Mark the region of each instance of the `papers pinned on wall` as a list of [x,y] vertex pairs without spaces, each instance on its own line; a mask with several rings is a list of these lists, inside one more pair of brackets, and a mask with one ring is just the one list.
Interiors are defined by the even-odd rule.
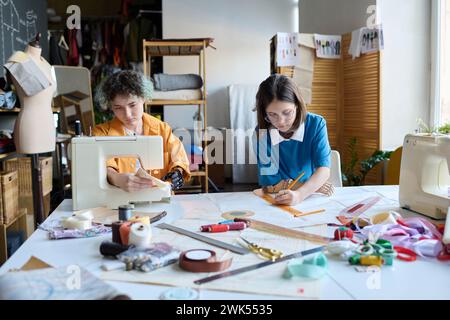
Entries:
[[384,49],[384,35],[382,25],[378,25],[373,28],[366,28],[366,27],[358,29],[352,32],[352,37],[351,44],[349,50],[349,54],[351,54],[353,58],[359,57],[361,53],[364,54],[379,51]]
[[300,64],[300,59],[298,43],[299,41],[299,33],[288,33],[278,32],[276,36],[276,46],[277,50],[276,55],[276,62],[277,66],[281,67],[286,66],[294,66]]
[[323,35],[315,34],[314,37],[316,50],[316,54],[318,58],[333,59],[338,59],[341,57],[342,39],[342,35]]

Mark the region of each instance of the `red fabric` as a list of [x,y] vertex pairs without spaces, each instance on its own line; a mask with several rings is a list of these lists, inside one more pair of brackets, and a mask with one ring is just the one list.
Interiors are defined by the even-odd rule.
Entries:
[[72,29],[68,31],[68,42],[69,50],[67,54],[67,65],[72,66],[78,66],[79,62],[79,53],[76,38],[77,29]]

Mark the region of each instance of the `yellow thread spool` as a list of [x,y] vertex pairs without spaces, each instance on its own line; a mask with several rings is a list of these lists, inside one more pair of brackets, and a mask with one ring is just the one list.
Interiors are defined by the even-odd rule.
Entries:
[[360,265],[371,266],[373,265],[380,266],[383,264],[383,260],[381,256],[375,256],[371,255],[373,256],[361,256],[360,261]]

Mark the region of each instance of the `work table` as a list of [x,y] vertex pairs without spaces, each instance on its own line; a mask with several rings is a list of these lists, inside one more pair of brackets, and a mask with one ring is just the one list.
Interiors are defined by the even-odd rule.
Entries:
[[[329,256],[329,274],[320,280],[321,299],[450,299],[450,263],[421,257],[414,262],[394,261],[394,266],[382,266],[380,273],[358,272],[347,262]],[[49,240],[46,232],[38,229],[0,269],[0,275],[11,269],[20,268],[32,255],[55,267],[76,264],[83,267],[97,275],[101,274],[102,257],[99,252],[99,246],[102,241],[112,239],[110,234],[93,238],[58,240]],[[220,216],[222,212],[233,210],[251,210],[256,213],[252,218],[258,219],[258,212],[263,210],[273,212],[273,224],[280,224],[282,215],[278,208],[271,207],[261,199],[248,192],[218,193],[191,195],[175,195],[169,203],[156,203],[149,205],[147,209],[152,212],[163,210],[167,211],[167,216],[158,222],[170,223],[181,218],[210,215]],[[374,195],[380,196],[381,200],[370,209],[366,214],[394,210],[406,217],[413,214],[398,208],[398,186],[366,186],[364,187],[338,188],[332,197],[314,196],[295,208],[306,211],[317,209],[326,209],[325,213],[315,214],[298,219],[291,227],[296,227],[331,222],[337,223],[336,217],[343,208]],[[163,291],[168,290],[167,286],[108,281],[113,286],[133,299],[158,299]],[[284,299],[285,297],[234,292],[207,290],[201,289],[200,299]],[[48,219],[53,219],[71,214],[72,205],[71,200],[64,200]],[[332,236],[334,228],[327,227],[326,236]],[[159,228],[153,228],[155,234]]]

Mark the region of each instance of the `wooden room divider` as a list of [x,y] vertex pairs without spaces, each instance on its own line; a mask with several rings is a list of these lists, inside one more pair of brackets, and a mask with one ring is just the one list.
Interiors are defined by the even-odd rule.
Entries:
[[[351,33],[342,36],[342,53],[340,59],[329,59],[315,58],[312,91],[312,102],[307,107],[308,111],[322,115],[326,120],[331,148],[340,152],[343,165],[347,165],[352,158],[348,147],[349,142],[354,136],[357,140],[356,152],[357,150],[359,161],[370,157],[372,153],[381,148],[381,52],[368,53],[354,59],[348,52],[351,40]],[[377,166],[366,176],[365,184],[381,184],[382,172],[381,166]],[[277,67],[276,72],[293,78],[294,67]],[[359,171],[359,162],[355,169]]]

